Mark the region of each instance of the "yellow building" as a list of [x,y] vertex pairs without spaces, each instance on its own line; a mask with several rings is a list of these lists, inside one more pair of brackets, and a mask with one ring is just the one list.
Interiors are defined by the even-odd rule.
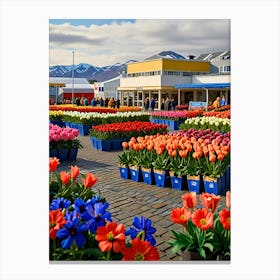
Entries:
[[157,100],[156,108],[160,109],[162,100],[168,97],[171,98],[176,98],[178,104],[185,101],[183,97],[178,96],[178,90],[174,88],[174,84],[192,83],[192,79],[193,75],[210,73],[210,62],[190,59],[189,60],[165,58],[159,56],[155,56],[143,61],[131,63],[127,65],[127,73],[120,78],[120,86],[118,89],[121,99],[121,104],[124,105],[143,106],[144,99],[148,97],[150,101],[152,97]]

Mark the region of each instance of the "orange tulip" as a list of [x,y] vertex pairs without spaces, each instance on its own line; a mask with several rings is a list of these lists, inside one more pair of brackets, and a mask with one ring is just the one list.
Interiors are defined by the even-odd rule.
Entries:
[[197,197],[195,192],[190,192],[188,193],[187,193],[181,196],[181,197],[183,201],[183,206],[186,208],[194,208],[197,204]]
[[190,210],[183,207],[184,208],[176,208],[172,209],[172,211],[170,215],[170,219],[175,223],[179,224],[186,225],[186,223],[190,220],[191,216],[191,212]]
[[213,227],[214,221],[214,214],[208,211],[207,209],[203,208],[195,211],[192,215],[192,222],[198,227],[203,230],[206,230],[212,227]]
[[63,184],[66,185],[69,183],[70,179],[70,174],[67,172],[61,171],[60,173],[60,177]]
[[71,166],[71,177],[74,181],[76,179],[80,172],[80,169],[76,166]]
[[50,158],[49,159],[49,169],[52,173],[53,172],[57,169],[58,164],[60,163],[58,158],[54,157]]
[[230,208],[231,206],[231,195],[230,191],[227,191],[226,194],[226,204],[227,208]]
[[230,230],[230,226],[231,220],[230,215],[230,211],[226,209],[224,209],[219,212],[219,219],[224,228],[224,229],[229,230]]
[[208,209],[212,211],[213,212],[215,211],[220,200],[221,196],[219,195],[217,196],[213,194],[206,193],[202,193],[200,196],[200,199],[203,206]]
[[127,149],[128,147],[128,142],[124,141],[126,142],[122,142],[122,145],[123,149]]
[[49,235],[50,239],[55,240],[56,238],[56,234],[59,229],[65,224],[66,224],[66,221],[64,217],[62,212],[59,210],[53,210],[49,211]]
[[82,178],[83,183],[86,188],[90,188],[99,180],[91,173],[87,173],[85,177],[86,178]]
[[209,162],[215,162],[216,158],[216,155],[215,154],[211,152],[210,154],[209,152]]

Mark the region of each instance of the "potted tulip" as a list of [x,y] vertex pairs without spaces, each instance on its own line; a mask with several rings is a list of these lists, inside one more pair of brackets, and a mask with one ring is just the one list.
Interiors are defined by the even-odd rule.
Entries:
[[172,247],[172,253],[181,253],[182,260],[213,260],[230,259],[230,211],[228,203],[222,210],[217,210],[220,201],[220,197],[213,194],[203,193],[200,196],[202,207],[198,206],[195,192],[191,192],[182,196],[183,207],[179,208],[173,208],[170,217],[173,222],[182,226],[182,231],[175,230],[171,230],[173,237],[168,242]]

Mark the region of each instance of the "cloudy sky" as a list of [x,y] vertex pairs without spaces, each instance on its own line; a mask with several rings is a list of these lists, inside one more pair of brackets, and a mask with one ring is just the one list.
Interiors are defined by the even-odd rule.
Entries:
[[187,19],[135,19],[93,20],[51,19],[49,22],[49,61],[50,65],[72,65],[72,51],[75,50],[75,64],[86,63],[96,66],[102,66],[114,64],[119,62],[123,63],[131,59],[134,59],[139,61],[165,50],[170,50],[178,53],[184,56],[211,52],[222,51],[230,49],[230,20],[224,19],[197,19],[193,20]]

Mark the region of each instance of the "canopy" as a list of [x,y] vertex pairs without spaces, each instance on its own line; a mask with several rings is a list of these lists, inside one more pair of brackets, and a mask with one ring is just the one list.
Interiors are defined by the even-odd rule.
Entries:
[[200,83],[196,84],[175,84],[174,87],[175,89],[190,88],[204,88],[211,89],[216,88],[214,89],[226,88],[230,88],[230,83]]

